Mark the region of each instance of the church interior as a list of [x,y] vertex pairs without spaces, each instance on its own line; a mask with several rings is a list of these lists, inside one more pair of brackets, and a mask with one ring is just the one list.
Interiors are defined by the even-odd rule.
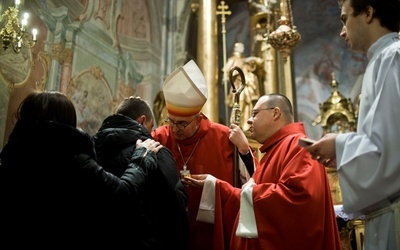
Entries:
[[[249,117],[252,106],[261,95],[269,93],[280,93],[289,97],[294,107],[296,120],[304,123],[308,137],[318,140],[324,133],[354,131],[357,118],[357,103],[360,93],[361,81],[367,61],[365,56],[351,52],[347,45],[339,35],[342,25],[340,21],[340,10],[336,0],[220,0],[3,0],[0,4],[0,48],[0,151],[6,143],[16,121],[15,114],[20,103],[30,92],[39,90],[57,90],[66,94],[73,102],[76,108],[80,128],[92,135],[96,132],[104,118],[113,113],[119,102],[128,96],[140,96],[153,105],[157,125],[163,124],[165,113],[162,89],[164,79],[175,69],[192,59],[200,66],[208,85],[208,99],[202,111],[212,120],[226,125],[237,121],[245,132],[248,128],[246,121]],[[343,226],[344,249],[361,249],[362,220],[353,220]],[[332,193],[336,206],[341,204],[337,177],[333,171],[330,175],[332,186]],[[23,41],[14,41],[8,32],[18,32]],[[236,121],[235,114],[239,109],[240,119]],[[232,67],[239,67],[236,73]],[[25,20],[24,13],[30,16]]]

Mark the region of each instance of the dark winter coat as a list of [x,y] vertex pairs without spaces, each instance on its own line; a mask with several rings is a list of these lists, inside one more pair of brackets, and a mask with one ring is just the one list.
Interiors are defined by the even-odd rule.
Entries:
[[[134,221],[130,220],[134,227],[128,226],[132,233],[140,237],[137,249],[183,249],[186,244],[189,229],[187,213],[187,204],[188,198],[180,179],[175,162],[169,150],[164,147],[157,154],[158,169],[150,175],[144,189],[138,200],[133,201],[130,207],[131,211],[137,212],[137,220]],[[105,169],[119,176],[124,171],[129,161],[129,157],[134,150],[137,139],[145,140],[152,137],[148,131],[140,124],[134,120],[119,114],[114,114],[105,119],[98,133],[94,137],[99,162]]]
[[[108,215],[115,211],[129,200],[135,199],[141,184],[145,182],[149,171],[154,171],[156,165],[154,152],[148,153],[146,157],[142,158],[146,149],[139,149],[129,156],[126,171],[117,177],[105,171],[95,160],[94,144],[89,135],[72,127],[52,122],[28,123],[18,121],[0,155],[0,227],[2,232],[0,236],[0,246],[11,240],[15,249],[20,244],[43,247],[52,243],[52,247],[79,242],[83,239],[91,243],[92,247],[103,242],[107,239],[119,240],[123,236],[125,224],[119,218]],[[133,217],[131,213],[122,215],[126,218]],[[138,164],[152,168],[140,168]],[[12,240],[15,236],[18,240]]]

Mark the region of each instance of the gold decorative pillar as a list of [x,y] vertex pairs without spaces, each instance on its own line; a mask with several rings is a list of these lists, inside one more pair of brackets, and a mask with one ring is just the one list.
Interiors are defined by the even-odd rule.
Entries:
[[209,119],[215,122],[219,122],[218,107],[218,66],[218,60],[217,31],[216,0],[199,0],[198,25],[197,63],[202,71],[207,82],[208,92],[208,99],[204,106],[202,111],[207,115]]
[[265,49],[262,54],[262,58],[264,59],[264,69],[266,73],[266,75],[264,81],[264,90],[263,94],[270,93],[278,93],[278,87],[277,62],[276,55],[277,55],[275,50],[271,45],[266,43],[265,45]]
[[[300,42],[301,37],[293,23],[292,13],[290,0],[270,1],[249,1],[250,5],[251,23],[253,45],[252,53],[263,60],[263,67],[262,78],[263,84],[260,88],[260,94],[279,93],[286,95],[290,100],[295,108],[296,106],[296,99],[295,86],[292,75],[293,75],[290,55],[295,46]],[[264,5],[264,8],[260,8],[260,5]],[[295,109],[295,117],[297,115]]]
[[267,12],[263,9],[256,8],[250,7],[251,19],[250,21],[251,25],[252,49],[252,55],[257,57],[262,60],[262,70],[258,73],[260,82],[260,93],[261,95],[269,93],[278,93],[279,91],[277,63],[277,53],[275,49],[268,43],[268,37],[271,31],[274,30],[275,16],[273,13],[273,7],[268,5],[267,7],[269,11]]
[[[277,50],[283,59],[283,63],[280,63],[281,68],[280,70],[283,74],[279,83],[280,85],[279,92],[285,94],[291,101],[294,107],[296,107],[296,96],[293,79],[292,78],[291,53],[294,48],[300,43],[301,37],[293,23],[293,18],[290,0],[280,0],[280,18],[277,22],[279,25],[277,29],[269,34],[268,38],[268,42]],[[295,111],[295,116],[297,116],[296,109]]]
[[297,116],[297,112],[296,107],[297,107],[296,102],[296,94],[295,85],[293,81],[292,71],[291,58],[292,57],[289,57],[285,59],[284,58],[285,62],[279,65],[281,68],[280,72],[282,72],[282,77],[280,77],[279,86],[279,93],[283,93],[291,101],[294,108],[295,116]]

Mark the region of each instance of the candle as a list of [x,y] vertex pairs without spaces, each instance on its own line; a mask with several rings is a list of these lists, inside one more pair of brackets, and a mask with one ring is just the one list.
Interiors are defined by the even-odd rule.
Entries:
[[25,29],[26,24],[27,26],[27,19],[23,19],[21,22],[21,30],[24,31]]
[[32,29],[33,40],[36,41],[37,31],[37,29]]

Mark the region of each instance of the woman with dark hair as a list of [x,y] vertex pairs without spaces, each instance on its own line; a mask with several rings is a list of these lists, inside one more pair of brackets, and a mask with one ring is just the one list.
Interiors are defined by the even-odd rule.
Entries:
[[[0,226],[2,230],[0,245],[6,244],[12,241],[15,246],[29,242],[30,246],[43,246],[52,242],[66,242],[71,243],[85,239],[91,234],[90,241],[96,242],[107,238],[111,240],[123,237],[121,217],[104,216],[112,209],[117,209],[138,194],[142,186],[148,177],[157,167],[156,154],[162,146],[153,140],[137,141],[135,150],[124,173],[119,178],[107,172],[97,164],[92,138],[84,132],[76,128],[76,116],[75,109],[72,103],[64,94],[55,91],[34,92],[26,97],[19,107],[17,115],[17,121],[6,145],[0,154]],[[16,237],[23,240],[14,241]]]
[[18,120],[22,120],[27,122],[32,121],[50,121],[60,123],[74,127],[76,127],[77,123],[76,112],[74,107],[71,101],[63,94],[59,92],[55,91],[41,92],[43,93],[35,92],[27,96],[24,100],[20,105],[18,111],[16,115]]

